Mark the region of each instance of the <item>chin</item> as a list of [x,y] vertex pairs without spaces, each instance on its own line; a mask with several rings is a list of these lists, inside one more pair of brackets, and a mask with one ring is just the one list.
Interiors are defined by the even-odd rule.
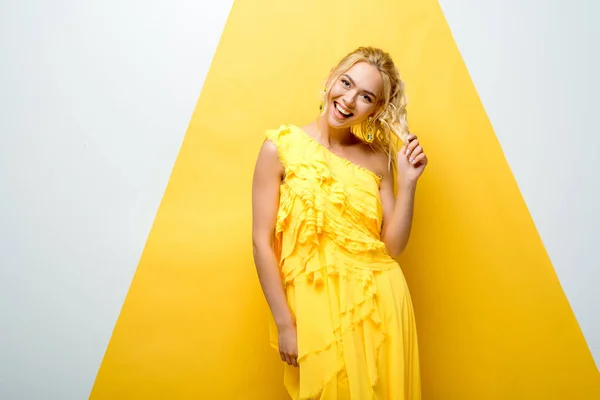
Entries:
[[338,129],[341,129],[346,127],[346,124],[341,121],[339,121],[330,115],[328,115],[327,118],[327,122],[330,127]]

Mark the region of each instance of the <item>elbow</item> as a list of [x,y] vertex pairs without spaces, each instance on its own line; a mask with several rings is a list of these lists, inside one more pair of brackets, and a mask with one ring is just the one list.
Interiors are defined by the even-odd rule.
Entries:
[[261,243],[255,240],[253,240],[252,243],[253,251],[253,255],[255,262],[259,257],[262,251],[262,248],[265,247],[261,245]]
[[397,241],[386,240],[384,242],[386,246],[387,251],[390,256],[395,259],[403,253],[406,247],[406,243],[401,243]]
[[255,260],[256,260],[261,257],[261,255],[265,254],[266,251],[268,251],[272,250],[272,240],[265,240],[267,239],[253,237],[252,239],[253,251],[253,255]]
[[388,246],[388,253],[391,257],[395,259],[396,258],[401,254],[402,254],[403,250],[404,249],[400,249],[390,248]]

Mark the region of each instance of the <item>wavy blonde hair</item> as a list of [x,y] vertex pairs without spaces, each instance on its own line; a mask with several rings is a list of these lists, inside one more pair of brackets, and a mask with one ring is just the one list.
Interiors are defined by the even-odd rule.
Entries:
[[[377,68],[382,77],[383,83],[382,94],[378,100],[373,114],[358,125],[353,126],[351,130],[358,138],[364,139],[369,132],[375,137],[370,145],[376,151],[382,152],[388,156],[388,167],[396,176],[396,154],[402,146],[401,142],[406,142],[410,133],[407,120],[407,101],[404,83],[401,79],[400,74],[389,54],[380,49],[371,47],[359,47],[341,59],[337,66],[330,73],[325,84],[324,98],[327,99],[330,91],[335,82],[355,64],[361,62],[366,62]],[[326,113],[328,105],[325,101],[321,116]]]

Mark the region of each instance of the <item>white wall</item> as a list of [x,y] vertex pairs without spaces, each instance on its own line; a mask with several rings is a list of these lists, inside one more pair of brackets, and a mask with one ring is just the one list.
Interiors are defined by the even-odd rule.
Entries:
[[88,396],[132,278],[233,0],[215,2],[184,0],[114,1],[91,2],[26,0],[0,3],[0,216],[0,399],[82,399]]
[[[88,395],[144,245],[232,1],[118,1],[93,2],[27,0],[0,4],[0,236],[0,399],[82,399]],[[593,153],[600,143],[594,118],[599,90],[597,45],[598,29],[591,21],[598,18],[598,7],[591,0],[566,3],[553,0],[540,7],[538,1],[440,0],[448,21],[533,217],[597,362],[600,358],[599,295],[599,257],[594,247],[600,244],[595,228],[600,226],[600,180],[594,174],[600,163]]]
[[598,125],[600,82],[598,72],[600,68],[600,3],[594,0],[561,1],[515,0],[439,0],[458,46],[551,260],[598,366],[600,362],[600,177],[600,129]]

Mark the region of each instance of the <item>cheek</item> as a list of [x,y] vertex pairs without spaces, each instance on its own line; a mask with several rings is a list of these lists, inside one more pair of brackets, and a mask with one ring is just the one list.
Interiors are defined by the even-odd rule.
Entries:
[[370,114],[371,114],[374,109],[375,108],[373,104],[363,103],[357,105],[356,110],[357,110],[356,115],[361,118],[365,118]]
[[340,96],[341,95],[341,91],[334,86],[330,91],[329,94],[329,98],[330,100]]

